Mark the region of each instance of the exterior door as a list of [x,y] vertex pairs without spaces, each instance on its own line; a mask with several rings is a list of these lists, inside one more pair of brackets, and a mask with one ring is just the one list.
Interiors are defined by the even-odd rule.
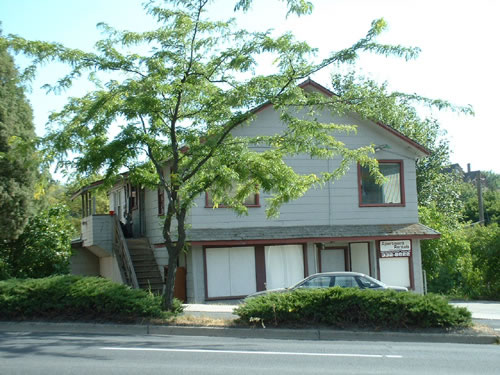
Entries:
[[350,255],[351,271],[355,272],[359,272],[367,275],[371,275],[370,268],[369,249],[369,245],[366,241],[362,243],[350,243],[349,245],[350,251]]
[[339,272],[346,271],[346,248],[342,248],[325,248],[320,250],[320,272]]

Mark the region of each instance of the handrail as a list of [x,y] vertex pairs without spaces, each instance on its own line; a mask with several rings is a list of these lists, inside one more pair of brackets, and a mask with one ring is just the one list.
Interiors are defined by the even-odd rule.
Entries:
[[113,248],[115,251],[115,253],[118,257],[122,266],[120,268],[123,272],[126,283],[133,288],[139,289],[139,285],[130,255],[127,243],[124,236],[117,216],[113,214],[114,228]]

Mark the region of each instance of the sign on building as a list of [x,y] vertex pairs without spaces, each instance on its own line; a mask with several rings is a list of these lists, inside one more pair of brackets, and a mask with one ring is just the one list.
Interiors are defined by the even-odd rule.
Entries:
[[411,240],[392,240],[388,241],[380,241],[380,257],[382,258],[403,257],[407,257],[411,256]]

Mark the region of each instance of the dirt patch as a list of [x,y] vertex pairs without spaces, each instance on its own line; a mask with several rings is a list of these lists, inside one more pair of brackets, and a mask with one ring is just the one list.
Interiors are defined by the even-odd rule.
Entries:
[[187,315],[180,316],[174,317],[164,320],[160,319],[151,319],[150,324],[165,325],[187,326],[204,327],[234,327],[238,326],[233,320],[212,318],[210,317],[199,317]]

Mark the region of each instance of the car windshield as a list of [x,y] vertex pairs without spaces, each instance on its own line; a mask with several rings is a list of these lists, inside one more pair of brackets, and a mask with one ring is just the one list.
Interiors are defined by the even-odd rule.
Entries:
[[367,279],[371,282],[374,283],[383,287],[387,287],[387,285],[382,282],[381,281],[371,277],[367,275],[366,275],[363,277]]

